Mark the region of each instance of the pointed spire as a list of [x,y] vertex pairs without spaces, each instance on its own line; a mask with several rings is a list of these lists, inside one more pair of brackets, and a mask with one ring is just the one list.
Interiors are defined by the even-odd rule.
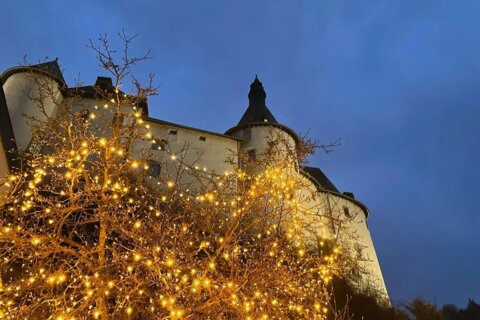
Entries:
[[248,96],[249,100],[249,104],[247,109],[239,122],[236,126],[247,125],[253,123],[265,122],[274,123],[278,123],[277,121],[265,104],[266,94],[262,84],[259,80],[256,74],[255,79],[251,84]]
[[249,101],[249,106],[265,106],[265,104],[266,94],[262,84],[259,80],[257,75],[255,75],[255,80],[251,83],[250,87],[250,91],[248,95]]
[[249,105],[237,125],[227,130],[225,134],[236,136],[238,133],[241,138],[242,134],[239,130],[245,127],[253,125],[269,125],[280,128],[290,134],[297,143],[299,138],[294,131],[284,125],[279,123],[265,104],[266,94],[262,84],[256,75],[254,80],[251,84],[248,96],[249,100]]

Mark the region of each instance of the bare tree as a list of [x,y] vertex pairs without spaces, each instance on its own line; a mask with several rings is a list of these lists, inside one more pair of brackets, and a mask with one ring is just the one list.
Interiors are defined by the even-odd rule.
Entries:
[[[45,99],[49,96],[57,108],[54,114],[46,112],[41,120],[31,117],[29,121],[34,137],[30,150],[21,156],[22,166],[8,178],[9,192],[0,208],[0,257],[4,267],[0,292],[0,315],[7,319],[296,319],[324,319],[331,308],[329,285],[333,276],[345,276],[350,265],[345,252],[332,240],[328,240],[320,227],[331,216],[318,208],[303,209],[301,204],[316,196],[315,192],[300,194],[307,182],[298,173],[298,163],[312,151],[314,145],[308,141],[293,149],[283,137],[273,135],[261,161],[242,154],[232,154],[231,174],[206,173],[180,156],[171,154],[162,165],[175,169],[153,178],[148,160],[151,144],[159,144],[159,139],[153,136],[140,107],[148,96],[156,94],[152,81],[145,87],[131,75],[131,67],[149,56],[131,57],[128,50],[133,38],[121,33],[124,48],[118,62],[106,36],[101,36],[98,47],[92,40],[89,45],[97,55],[101,66],[113,76],[113,90],[96,88],[103,104],[87,110],[82,104],[81,89],[69,90],[64,99],[57,99],[44,75],[32,74],[32,80],[37,82],[40,94],[32,96],[40,109],[45,108]],[[129,78],[133,79],[133,92],[126,94],[121,90]]]

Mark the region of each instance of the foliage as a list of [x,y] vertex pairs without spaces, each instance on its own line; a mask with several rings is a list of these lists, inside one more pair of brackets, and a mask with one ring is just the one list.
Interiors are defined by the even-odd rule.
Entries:
[[[377,299],[374,293],[358,292],[346,279],[334,278],[333,283],[334,293],[330,304],[338,310],[343,310],[349,315],[351,320],[366,320],[371,319],[394,320],[476,320],[480,319],[480,305],[470,299],[467,305],[466,309],[460,309],[454,305],[445,305],[440,309],[434,304],[429,301],[421,299],[414,299],[400,308],[391,307],[379,304]],[[339,320],[338,313],[333,313],[329,315],[329,319],[334,320]]]
[[445,318],[442,314],[436,307],[435,305],[428,301],[418,299],[414,299],[413,301],[405,305],[405,309],[409,311],[413,316],[415,320],[445,320]]
[[442,314],[449,320],[475,320],[480,319],[480,305],[473,300],[469,299],[466,309],[459,309],[454,305],[444,305],[442,309]]
[[[409,320],[409,319],[404,312],[388,306],[379,304],[378,297],[374,292],[369,293],[365,292],[359,293],[349,282],[342,278],[334,278],[332,284],[334,289],[331,304],[333,306],[337,309],[346,311],[352,320],[371,319],[394,320]],[[338,320],[334,312],[330,317],[331,320]]]
[[423,300],[419,299],[415,299],[409,303],[405,305],[405,309],[407,309],[414,318],[412,319],[419,320],[475,320],[480,319],[480,305],[473,300],[469,299],[466,309],[460,309],[454,305],[444,305],[442,309],[438,309],[435,305],[428,301]]

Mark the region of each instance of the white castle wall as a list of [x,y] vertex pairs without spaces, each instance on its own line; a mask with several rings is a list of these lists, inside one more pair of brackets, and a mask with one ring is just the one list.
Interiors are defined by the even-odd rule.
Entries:
[[[239,143],[237,139],[227,136],[150,118],[144,118],[145,124],[149,126],[149,130],[157,143],[158,146],[164,146],[161,148],[153,148],[149,141],[138,141],[133,147],[133,154],[138,156],[139,160],[146,160],[150,162],[155,162],[162,165],[161,171],[163,178],[169,176],[172,180],[176,179],[175,175],[180,171],[181,164],[194,168],[202,173],[222,174],[233,171],[232,163],[238,163],[237,156]],[[85,110],[96,113],[98,119],[100,113],[103,118],[111,120],[112,116],[111,112],[103,107],[110,102],[102,99],[86,98],[72,108],[78,112]],[[122,112],[126,114],[132,112],[132,106],[126,105],[122,107]],[[190,176],[187,172],[183,172],[183,182],[187,183],[186,179]],[[103,128],[107,133],[109,128]],[[97,126],[102,124],[96,122]],[[174,155],[175,160],[171,159]]]
[[[344,250],[348,250],[351,256],[357,260],[358,268],[354,269],[355,274],[352,276],[353,284],[362,291],[374,293],[378,295],[384,302],[389,303],[388,293],[386,289],[383,277],[374,246],[368,226],[365,209],[355,201],[343,195],[332,192],[327,190],[323,190],[308,180],[299,197],[306,201],[301,202],[303,207],[311,212],[318,211],[319,215],[330,216],[334,219],[335,223],[329,223],[328,218],[324,220],[323,226],[318,226],[323,232],[326,238],[337,238]],[[310,197],[313,193],[314,197]]]
[[39,108],[37,104],[31,97],[38,97],[39,93],[37,82],[38,81],[52,89],[53,96],[46,97],[45,112],[50,117],[56,110],[56,106],[53,102],[54,99],[61,103],[62,99],[59,86],[57,82],[51,78],[42,74],[36,73],[23,72],[11,75],[4,84],[3,87],[15,138],[19,150],[26,150],[31,142],[32,136],[31,131],[26,119],[25,115],[41,120],[45,120],[46,118]]
[[[151,127],[151,132],[157,140],[163,140],[167,141],[166,149],[170,153],[178,158],[183,158],[183,161],[188,165],[196,167],[200,170],[212,173],[221,174],[232,171],[232,165],[227,161],[230,157],[235,162],[238,145],[238,141],[229,137],[223,136],[170,124],[158,123],[154,121],[148,121]],[[153,150],[153,159],[161,160],[165,155],[164,151],[157,150]]]
[[[271,139],[280,139],[276,146],[279,155],[283,153],[285,157],[287,153],[287,149],[294,150],[295,142],[292,136],[280,128],[264,123],[243,128],[233,131],[232,134],[233,135],[247,139],[240,144],[241,151],[246,152],[250,150],[254,150],[257,158],[261,159],[263,152],[269,147],[268,144]],[[292,161],[296,161],[293,158]]]
[[[150,125],[150,131],[157,141],[162,145],[162,140],[166,141],[163,150],[151,149],[149,160],[158,162],[162,166],[161,171],[162,177],[198,190],[201,186],[199,182],[208,183],[209,178],[215,176],[233,172],[232,164],[237,164],[238,141],[229,137],[184,127],[179,125],[168,123],[157,122],[153,120],[146,120]],[[137,147],[144,150],[150,148],[151,144],[144,142]]]

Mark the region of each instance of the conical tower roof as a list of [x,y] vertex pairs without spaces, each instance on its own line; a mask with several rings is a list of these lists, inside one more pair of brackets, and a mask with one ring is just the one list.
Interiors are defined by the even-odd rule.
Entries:
[[266,94],[262,84],[256,75],[255,79],[250,86],[250,90],[248,95],[249,101],[249,105],[247,109],[238,123],[236,127],[248,125],[253,123],[264,122],[268,122],[278,124],[278,122],[270,111],[265,104]]
[[278,122],[266,105],[265,101],[266,99],[266,93],[262,84],[256,75],[254,80],[251,84],[249,94],[248,93],[249,104],[246,110],[237,125],[227,130],[225,134],[228,135],[234,134],[235,131],[246,127],[260,125],[272,125],[280,128],[288,132],[297,142],[299,139],[295,132],[286,126]]

